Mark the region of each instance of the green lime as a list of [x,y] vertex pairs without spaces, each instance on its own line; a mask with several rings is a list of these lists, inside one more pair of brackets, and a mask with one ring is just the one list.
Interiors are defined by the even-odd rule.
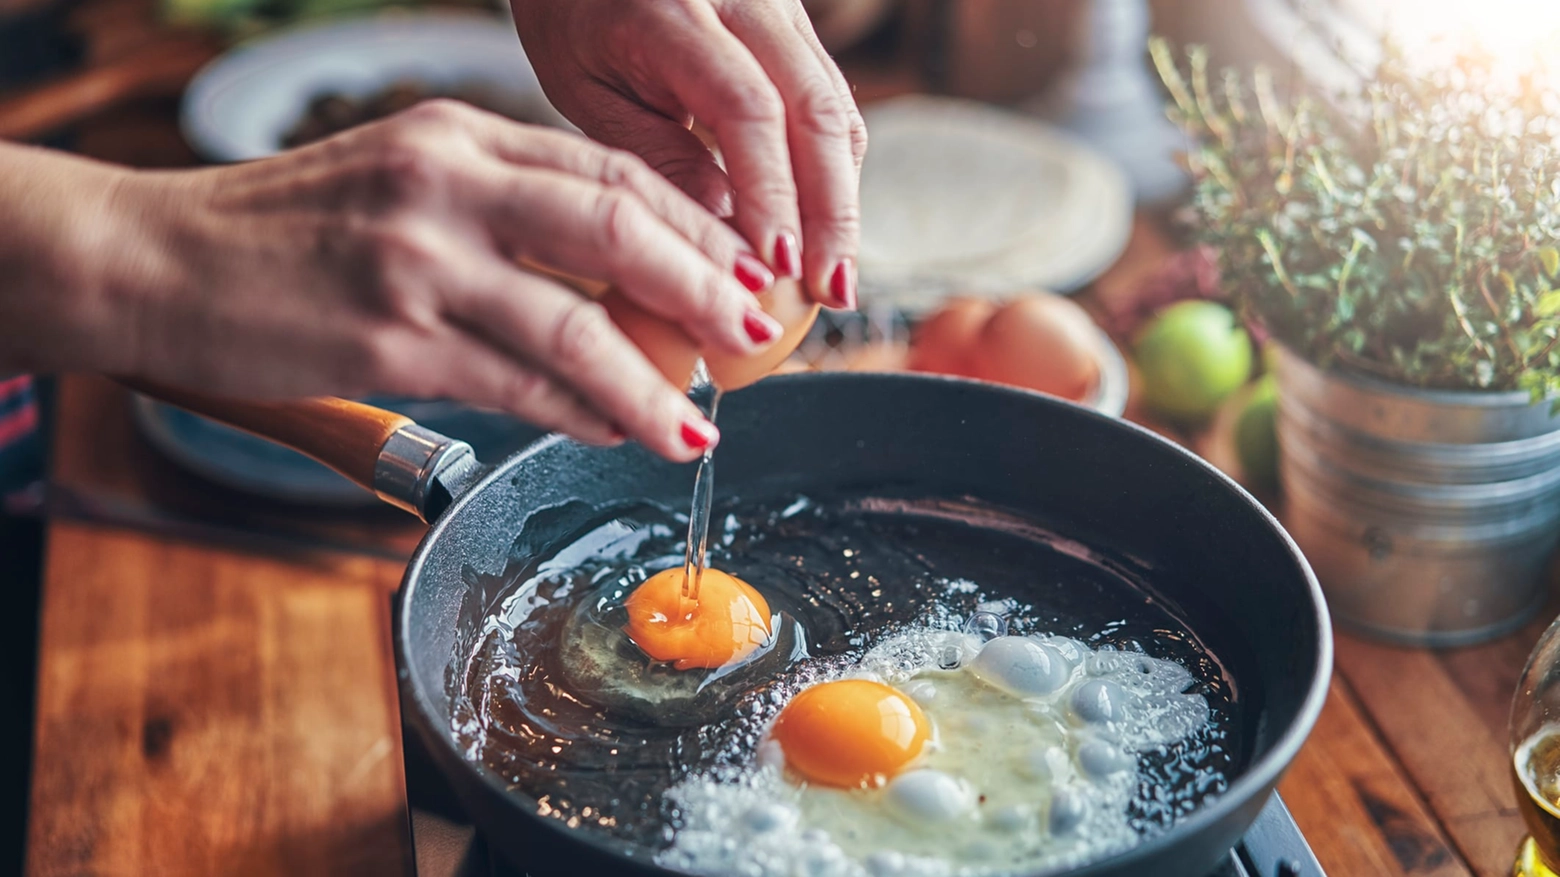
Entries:
[[1234,443],[1243,472],[1253,485],[1268,488],[1276,487],[1278,480],[1278,445],[1276,433],[1276,423],[1278,392],[1275,376],[1269,372],[1255,383],[1234,428]]
[[1147,405],[1166,416],[1185,424],[1206,420],[1227,396],[1242,386],[1250,377],[1253,359],[1249,337],[1230,310],[1216,302],[1183,301],[1161,311],[1140,334],[1133,352],[1143,375]]

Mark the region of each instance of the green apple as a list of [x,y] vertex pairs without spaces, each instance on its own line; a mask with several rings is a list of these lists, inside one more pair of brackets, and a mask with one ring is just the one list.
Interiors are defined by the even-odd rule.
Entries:
[[1196,300],[1177,303],[1158,313],[1140,334],[1134,348],[1135,358],[1142,372],[1146,401],[1151,409],[1182,424],[1193,424],[1207,419],[1227,396],[1245,384],[1251,375],[1253,358],[1249,336],[1229,309],[1215,302]]
[[1278,481],[1278,445],[1276,433],[1276,422],[1278,393],[1275,375],[1269,372],[1255,383],[1235,424],[1234,431],[1234,444],[1244,474],[1251,484],[1267,489],[1274,489]]

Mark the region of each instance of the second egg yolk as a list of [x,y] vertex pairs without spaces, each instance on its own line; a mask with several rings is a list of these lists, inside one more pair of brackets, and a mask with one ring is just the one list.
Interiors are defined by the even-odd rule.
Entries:
[[905,694],[885,684],[869,680],[849,679],[817,684],[800,692],[781,712],[770,733],[783,752],[787,765],[810,781],[843,788],[875,787],[901,771],[920,755],[930,736],[928,721],[919,706]]
[[676,669],[717,668],[741,660],[768,641],[771,634],[769,606],[754,588],[732,575],[706,568],[700,581],[696,600],[683,595],[684,569],[680,566],[652,575],[630,595],[625,603],[629,618],[625,630],[632,641],[653,660],[672,663]]

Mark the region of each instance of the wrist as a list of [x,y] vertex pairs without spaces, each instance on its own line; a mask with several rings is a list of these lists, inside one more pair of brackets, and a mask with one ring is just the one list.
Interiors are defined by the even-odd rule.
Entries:
[[0,309],[0,367],[42,371],[69,370],[116,371],[130,364],[129,350],[137,309],[132,299],[140,284],[126,283],[121,255],[142,247],[145,234],[116,204],[115,192],[131,171],[44,150],[0,144],[0,226],[9,229],[0,246]]

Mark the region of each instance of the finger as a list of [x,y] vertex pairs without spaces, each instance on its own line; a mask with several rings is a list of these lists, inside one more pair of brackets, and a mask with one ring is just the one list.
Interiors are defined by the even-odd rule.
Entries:
[[854,90],[837,64],[818,38],[810,20],[805,15],[794,22],[798,32],[818,60],[843,102],[847,104],[852,120],[852,132],[851,145],[853,161],[859,175],[868,147],[868,132],[856,102]]
[[686,194],[713,216],[724,219],[732,216],[734,211],[732,183],[708,147],[683,124],[639,103],[600,83],[592,82],[583,88],[591,105],[584,131],[596,141],[634,153],[659,175]]
[[864,131],[853,99],[830,74],[838,72],[825,54],[822,60],[809,43],[812,28],[799,4],[724,3],[719,12],[731,31],[745,43],[779,89],[785,104],[790,149],[799,197],[806,287],[818,302],[836,308],[856,307],[856,263],[860,234],[859,181],[856,142],[864,143]]
[[640,197],[623,188],[611,188],[567,174],[494,163],[473,168],[465,199],[480,215],[497,242],[514,256],[523,257],[566,272],[609,281],[648,310],[678,324],[697,340],[737,354],[754,353],[778,339],[783,331],[729,269],[718,266],[648,207]]
[[693,403],[666,380],[635,345],[614,326],[601,306],[549,281],[491,260],[481,263],[472,259],[465,270],[471,277],[449,296],[450,313],[462,325],[501,350],[552,377],[609,422],[656,453],[675,461],[691,461],[718,440],[718,433]]
[[521,362],[502,352],[481,336],[452,329],[447,340],[434,355],[448,381],[448,389],[438,394],[444,398],[457,398],[471,405],[501,410],[547,431],[563,433],[587,444],[609,446],[621,443],[626,437],[624,432],[541,369]]
[[[612,148],[569,132],[517,125],[496,115],[485,113],[471,120],[470,131],[480,147],[502,160],[517,165],[546,167],[633,192],[664,221],[702,251],[715,265],[726,266],[752,291],[761,291],[773,282],[765,270],[753,279],[752,263],[741,258],[753,250],[742,237],[708,208],[660,174],[644,159],[622,149]],[[730,184],[708,150],[693,134],[663,116],[633,104],[610,89],[600,89],[612,112],[635,116],[649,138],[665,138],[665,144],[646,148],[660,158],[667,173],[683,167],[689,180],[698,177],[717,190],[714,200],[730,202]]]
[[660,25],[672,32],[655,36],[667,49],[658,56],[657,83],[713,132],[734,190],[736,225],[778,274],[800,278],[802,269],[798,232],[801,223],[787,137],[785,107],[781,95],[753,54],[725,27],[711,7],[701,4],[667,4],[682,14],[663,18]]

